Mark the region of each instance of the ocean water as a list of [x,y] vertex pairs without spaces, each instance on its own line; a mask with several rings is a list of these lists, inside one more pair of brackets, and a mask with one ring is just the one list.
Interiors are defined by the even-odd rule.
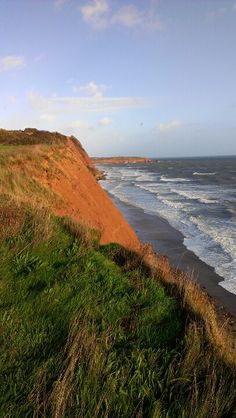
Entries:
[[184,245],[193,252],[203,261],[212,266],[223,279],[220,285],[230,292],[236,294],[236,157],[219,157],[221,158],[164,159],[152,164],[128,165],[100,166],[107,174],[107,179],[101,182],[102,187],[107,191],[122,201],[141,208],[146,212],[166,219],[170,224],[184,235]]

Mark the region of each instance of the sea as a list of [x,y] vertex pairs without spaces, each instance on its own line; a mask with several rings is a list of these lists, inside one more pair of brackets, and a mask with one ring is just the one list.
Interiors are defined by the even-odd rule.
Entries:
[[202,158],[162,159],[151,163],[143,164],[99,165],[99,168],[105,171],[107,176],[105,180],[101,182],[103,188],[112,195],[121,201],[137,207],[143,209],[144,213],[152,214],[165,219],[174,228],[184,235],[184,245],[200,259],[214,268],[216,273],[224,279],[219,284],[230,292],[236,294],[236,157],[207,157]]

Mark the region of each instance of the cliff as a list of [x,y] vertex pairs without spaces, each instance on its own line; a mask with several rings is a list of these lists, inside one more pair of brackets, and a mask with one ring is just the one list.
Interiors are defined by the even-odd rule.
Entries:
[[56,214],[62,216],[68,216],[81,223],[100,230],[101,236],[101,243],[115,242],[134,250],[138,249],[139,243],[135,233],[98,183],[96,179],[99,173],[79,141],[73,137],[67,137],[58,133],[51,133],[28,128],[23,131],[12,131],[0,130],[0,142],[1,168],[0,193],[8,194],[15,197],[17,195],[20,200],[27,200],[39,206],[48,206]]
[[93,157],[92,160],[94,164],[125,164],[150,163],[156,162],[156,160],[144,157],[133,157],[123,156],[119,156],[117,157]]

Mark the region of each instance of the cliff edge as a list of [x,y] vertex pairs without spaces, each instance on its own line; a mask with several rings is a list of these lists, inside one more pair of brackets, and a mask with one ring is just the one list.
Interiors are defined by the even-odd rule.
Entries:
[[139,241],[135,233],[98,183],[96,178],[99,174],[90,158],[78,140],[74,137],[67,137],[56,132],[52,133],[29,128],[22,131],[14,131],[0,130],[0,153],[1,165],[0,194],[5,194],[32,203],[32,195],[34,199],[34,205],[49,206],[54,213],[61,216],[68,216],[81,223],[100,230],[102,243],[116,242],[130,249],[135,250],[139,248]]

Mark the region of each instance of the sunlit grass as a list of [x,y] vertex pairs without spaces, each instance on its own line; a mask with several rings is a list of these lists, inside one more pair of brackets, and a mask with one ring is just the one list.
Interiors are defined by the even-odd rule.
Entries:
[[4,228],[1,233],[0,253],[2,261],[0,266],[1,288],[1,345],[0,358],[1,380],[1,417],[30,417],[34,416],[53,417],[134,417],[221,417],[225,413],[233,413],[234,392],[236,385],[233,368],[226,365],[216,354],[204,335],[204,326],[190,319],[177,300],[167,294],[163,286],[151,277],[148,269],[137,256],[116,245],[99,247],[96,234],[66,219],[55,218],[46,210],[35,210],[26,205],[12,202],[10,208],[7,201],[1,200],[1,214],[5,213]]

